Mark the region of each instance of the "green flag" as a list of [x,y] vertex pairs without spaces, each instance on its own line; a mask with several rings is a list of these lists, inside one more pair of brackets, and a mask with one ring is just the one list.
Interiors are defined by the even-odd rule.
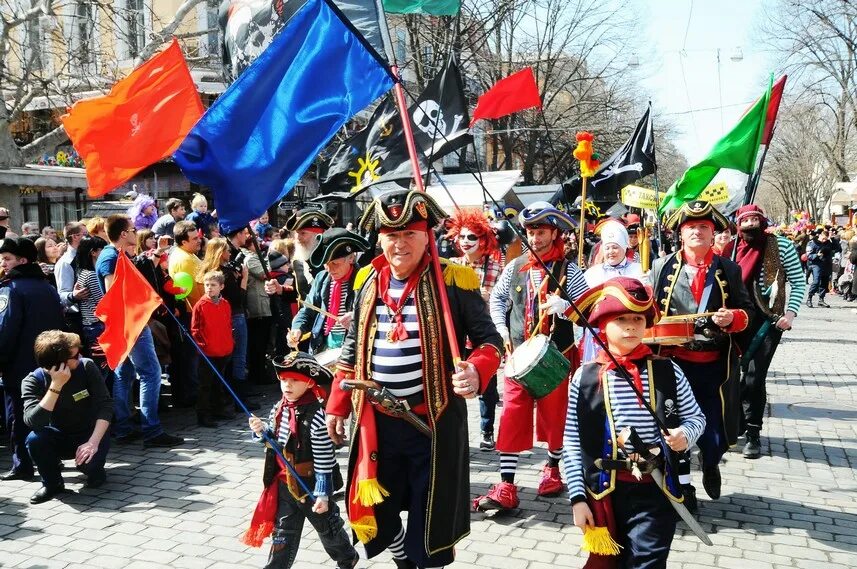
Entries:
[[445,15],[456,15],[460,9],[460,0],[383,0],[383,5],[385,12],[390,13],[404,14],[413,13],[427,14],[440,16]]
[[686,171],[681,178],[672,185],[660,205],[659,212],[678,208],[684,203],[697,198],[722,168],[732,169],[748,174],[752,173],[755,166],[757,152],[760,146],[766,120],[771,88],[769,83],[768,90],[747,112],[733,129],[717,143],[706,158]]

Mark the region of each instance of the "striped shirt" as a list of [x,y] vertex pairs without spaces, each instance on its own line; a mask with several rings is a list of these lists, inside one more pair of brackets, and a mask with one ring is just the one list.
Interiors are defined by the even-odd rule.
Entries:
[[[409,338],[394,343],[387,341],[387,334],[392,328],[394,322],[387,307],[379,297],[376,301],[377,328],[373,345],[371,361],[371,379],[386,387],[395,397],[406,397],[419,393],[423,390],[422,358],[420,332],[413,292],[406,301],[401,316]],[[393,301],[398,302],[404,289],[405,281],[399,281],[391,276],[388,294]]]
[[[515,263],[510,263],[503,270],[491,294],[489,305],[491,318],[502,337],[508,335],[508,329],[506,325],[506,315],[509,304],[514,273],[521,268]],[[583,273],[575,263],[569,262],[567,267],[565,285],[565,289],[569,297],[576,301],[588,288]],[[538,290],[541,285],[541,271],[531,269],[530,273],[535,290]]]
[[[616,433],[627,427],[634,427],[643,442],[652,445],[660,443],[660,435],[657,425],[644,407],[640,406],[636,395],[626,381],[614,371],[609,371],[608,375],[609,387],[609,400]],[[582,368],[577,368],[569,387],[569,397],[563,443],[563,465],[570,498],[586,496],[577,417],[577,406]],[[677,390],[678,412],[681,427],[688,441],[688,448],[692,447],[705,428],[705,418],[694,397],[687,380],[680,367],[673,362]],[[640,372],[645,401],[649,404],[649,391],[648,372],[646,367],[641,367]],[[631,443],[625,443],[625,451],[618,449],[619,455],[623,458],[634,451]]]
[[[790,287],[786,309],[797,315],[800,308],[803,302],[806,289],[806,282],[803,270],[798,254],[790,240],[787,237],[776,235],[779,253],[779,259],[784,268],[786,275],[786,279]],[[764,285],[764,263],[760,273],[760,283],[762,292],[766,293]]]
[[[318,409],[311,422],[311,440],[313,460],[313,468],[317,477],[323,475],[330,475],[336,465],[335,450],[333,443],[328,434],[325,421],[325,412],[323,407]],[[290,410],[287,406],[283,411],[279,431],[276,438],[281,447],[285,447],[291,434],[289,423],[289,416]],[[271,408],[265,428],[273,437],[273,427],[279,402]],[[254,434],[254,438],[264,443],[264,439]]]
[[[347,280],[341,287],[339,309],[336,316],[339,317],[343,316],[347,312],[348,312],[346,304],[347,301],[348,289],[351,285]],[[331,277],[329,295],[327,301],[327,306],[329,307],[333,306],[334,282]],[[330,331],[333,333],[339,333],[343,334],[348,331],[339,323],[335,323]]]
[[89,293],[88,298],[82,299],[79,303],[83,325],[90,325],[99,321],[95,316],[94,312],[98,302],[102,299],[103,295],[97,275],[94,271],[86,269],[82,269],[79,274],[77,280],[77,284],[87,289]]

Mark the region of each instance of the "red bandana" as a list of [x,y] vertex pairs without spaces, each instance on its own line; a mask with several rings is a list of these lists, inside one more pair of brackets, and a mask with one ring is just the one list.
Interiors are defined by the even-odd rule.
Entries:
[[[638,392],[642,393],[643,389],[642,382],[639,370],[635,362],[653,354],[651,350],[646,344],[640,344],[630,353],[624,356],[616,354],[612,354],[620,366],[627,370],[631,377]],[[603,365],[602,372],[606,372],[612,369],[616,369],[616,366],[603,349],[596,355],[596,362]],[[643,405],[643,401],[638,395],[638,403],[641,408]]]
[[408,338],[401,313],[409,296],[413,292],[422,273],[428,265],[430,259],[429,255],[424,255],[418,266],[407,279],[401,296],[396,303],[389,295],[390,281],[392,277],[391,268],[385,257],[381,256],[375,258],[372,263],[378,275],[378,294],[390,313],[394,323],[387,337],[390,342],[404,341]]
[[708,270],[713,260],[714,254],[713,249],[709,249],[702,260],[695,257],[687,251],[682,251],[683,258],[686,263],[698,269],[691,284],[691,291],[697,304],[701,301],[705,285]]
[[[334,279],[332,284],[330,302],[329,312],[335,315],[339,316],[339,312],[341,307],[342,294],[342,287],[344,283],[348,283],[355,267],[351,264],[346,275],[341,279]],[[329,334],[336,323],[336,319],[327,317],[325,323],[325,335]]]
[[[550,249],[544,254],[540,256],[543,262],[546,264],[552,261],[558,261],[563,259],[565,255],[564,246],[561,237],[557,237],[553,242]],[[541,265],[530,250],[527,254],[528,256],[527,262],[522,265],[520,272],[524,272],[532,268],[537,268],[542,269]]]

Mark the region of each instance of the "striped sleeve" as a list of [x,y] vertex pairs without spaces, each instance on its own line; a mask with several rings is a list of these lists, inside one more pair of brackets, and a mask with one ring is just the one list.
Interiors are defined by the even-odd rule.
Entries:
[[511,285],[513,279],[514,263],[510,263],[504,268],[493,289],[490,297],[489,304],[490,315],[494,324],[501,336],[505,336],[509,333],[506,324],[506,314],[510,297]]
[[575,263],[571,262],[567,265],[566,278],[566,291],[571,299],[575,301],[584,293],[588,290],[589,287],[580,268]]
[[787,238],[781,236],[777,236],[780,260],[785,269],[787,280],[790,286],[790,290],[787,303],[787,309],[797,316],[800,307],[803,302],[806,290],[806,282],[801,263],[795,248]]
[[311,441],[313,453],[313,461],[316,474],[330,474],[336,464],[334,452],[335,451],[333,443],[329,436],[326,426],[324,409],[320,408],[316,413],[311,424]]
[[586,499],[586,495],[580,446],[579,434],[576,411],[579,393],[579,384],[582,370],[578,367],[569,385],[569,393],[566,419],[563,440],[563,462],[564,474],[568,489],[569,497],[573,504]]
[[[264,426],[264,430],[268,432],[269,436],[273,438],[273,434],[272,427],[274,424],[274,418],[277,405],[275,404],[272,408],[269,413],[267,422]],[[251,431],[253,441],[263,444],[267,442],[263,437]]]
[[679,409],[679,416],[681,423],[681,427],[684,432],[688,442],[688,448],[692,447],[703,432],[705,427],[705,417],[700,408],[692,392],[688,381],[682,370],[677,363],[672,362],[676,381],[677,396]]

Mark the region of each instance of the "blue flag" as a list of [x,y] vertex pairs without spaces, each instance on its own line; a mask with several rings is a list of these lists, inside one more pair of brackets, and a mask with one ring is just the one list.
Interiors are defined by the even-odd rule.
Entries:
[[292,189],[330,138],[352,117],[392,87],[394,78],[381,59],[326,0],[307,0],[268,47],[240,77],[219,97],[195,126],[176,152],[174,158],[189,180],[211,188],[221,225],[228,231],[244,226]]

